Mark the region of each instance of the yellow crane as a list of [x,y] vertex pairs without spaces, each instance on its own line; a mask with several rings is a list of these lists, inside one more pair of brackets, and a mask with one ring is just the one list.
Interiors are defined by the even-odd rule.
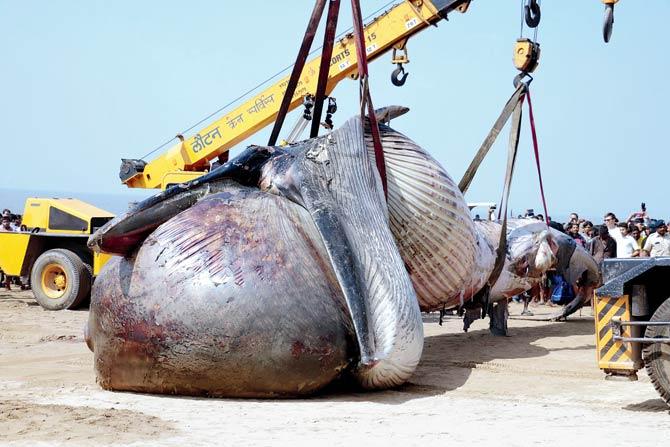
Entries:
[[[190,181],[208,172],[212,159],[227,160],[227,153],[233,146],[251,136],[276,120],[281,102],[287,87],[288,75],[187,138],[178,135],[178,142],[156,158],[148,162],[140,159],[123,159],[119,176],[124,184],[131,188],[157,188],[164,189],[171,185]],[[430,26],[434,26],[452,12],[466,12],[472,0],[403,0],[369,22],[364,28],[367,59],[371,61],[392,50],[392,62],[398,66],[392,79],[397,86],[405,82],[403,64],[409,62],[406,47],[408,39]],[[331,60],[325,94],[329,95],[340,81],[348,77],[356,79],[358,67],[355,40],[350,32],[336,42]],[[304,98],[315,93],[321,57],[316,57],[306,63],[288,109],[290,111],[303,104]],[[524,38],[516,43],[514,61],[517,68],[524,73],[532,73],[539,57],[539,45]],[[620,0],[601,0],[606,6],[603,32],[605,41],[609,40],[612,29],[614,4]],[[540,16],[538,0],[527,0],[525,16],[526,23],[534,28],[539,22]]]
[[[121,168],[120,177],[123,183],[132,188],[165,188],[172,184],[182,183],[203,175],[209,168],[209,162],[225,153],[237,144],[275,121],[288,81],[288,75],[188,138],[179,137],[178,143],[156,158],[147,163],[142,160],[123,160]],[[403,64],[408,62],[406,47],[407,40],[426,28],[437,23],[453,11],[465,12],[471,0],[404,0],[375,18],[364,27],[367,58],[371,61],[392,50],[394,63],[401,69]],[[355,44],[352,34],[347,34],[335,43],[326,90],[328,96],[340,81],[348,77],[356,78],[357,64]],[[321,57],[316,57],[306,63],[289,107],[290,111],[301,105],[305,96],[315,92]],[[397,78],[401,83],[403,78]]]

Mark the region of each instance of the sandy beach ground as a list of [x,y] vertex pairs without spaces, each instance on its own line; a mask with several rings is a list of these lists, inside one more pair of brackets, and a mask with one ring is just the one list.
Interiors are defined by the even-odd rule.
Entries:
[[[594,330],[590,309],[565,324],[511,319],[511,337],[490,337],[485,321],[477,321],[468,333],[461,332],[462,322],[451,316],[439,327],[436,313],[424,316],[426,340],[422,361],[410,384],[396,390],[372,393],[340,391],[300,400],[253,400],[190,398],[107,392],[96,386],[92,355],[83,342],[82,330],[88,315],[87,310],[48,312],[36,305],[30,292],[4,292],[0,292],[0,445],[38,446],[43,445],[155,445],[178,446],[223,445],[301,445],[315,441],[338,445],[447,445],[495,445],[499,446],[564,445],[653,446],[666,445],[670,431],[670,414],[642,370],[637,382],[606,382],[595,361]],[[539,305],[532,310],[538,315],[556,311]],[[512,316],[520,314],[520,306],[512,305]]]

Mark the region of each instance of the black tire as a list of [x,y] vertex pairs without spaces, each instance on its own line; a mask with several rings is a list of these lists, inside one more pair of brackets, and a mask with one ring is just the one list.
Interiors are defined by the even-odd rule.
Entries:
[[[642,354],[647,372],[655,388],[667,404],[670,405],[670,344],[658,343],[648,345],[643,349]],[[670,321],[670,298],[664,301],[657,309],[654,313],[650,321]],[[670,326],[648,326],[645,333],[645,337],[652,338],[670,338]]]
[[36,300],[44,309],[51,310],[74,309],[79,305],[89,296],[92,282],[91,274],[82,260],[72,251],[64,249],[52,249],[39,256],[33,265],[30,276],[32,289]]

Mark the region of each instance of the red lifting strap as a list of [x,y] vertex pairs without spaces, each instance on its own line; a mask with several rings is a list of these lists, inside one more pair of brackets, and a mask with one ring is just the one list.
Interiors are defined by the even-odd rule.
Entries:
[[547,207],[543,185],[542,177],[539,154],[539,147],[537,139],[534,117],[533,112],[532,103],[530,93],[530,89],[525,93],[528,99],[529,113],[529,118],[534,149],[536,163],[538,175],[541,196],[545,214],[545,221],[548,225],[549,220],[549,216]]
[[387,181],[384,155],[381,143],[381,139],[372,101],[369,91],[368,80],[368,70],[366,50],[364,39],[362,17],[359,0],[351,0],[354,24],[354,31],[357,55],[358,71],[361,88],[360,96],[361,104],[361,120],[363,120],[365,115],[365,105],[367,105],[368,111],[368,116],[373,142],[377,169],[380,175],[385,196],[388,197]]

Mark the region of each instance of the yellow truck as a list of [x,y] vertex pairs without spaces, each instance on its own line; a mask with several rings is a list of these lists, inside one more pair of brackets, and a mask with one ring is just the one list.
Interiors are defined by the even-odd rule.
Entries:
[[77,199],[65,198],[27,198],[25,205],[22,223],[27,230],[14,232],[0,232],[0,269],[6,275],[28,277],[36,301],[45,309],[52,310],[73,309],[89,301],[93,279],[111,256],[95,253],[87,248],[86,243],[89,236],[105,223],[113,218],[113,214]]

